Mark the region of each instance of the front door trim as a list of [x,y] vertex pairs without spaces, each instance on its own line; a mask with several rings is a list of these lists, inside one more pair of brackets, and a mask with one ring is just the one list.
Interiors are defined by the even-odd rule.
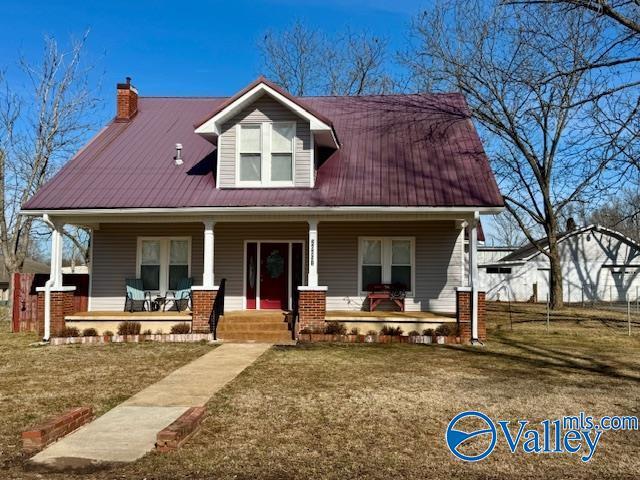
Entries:
[[[287,282],[289,294],[288,297],[288,307],[290,311],[293,305],[292,290],[290,287],[292,278],[292,244],[302,244],[302,267],[303,273],[302,278],[305,278],[304,272],[306,263],[306,240],[260,239],[262,240],[244,240],[243,247],[243,309],[247,310],[247,269],[248,265],[247,250],[248,243],[257,243],[257,252],[256,265],[260,268],[260,247],[262,243],[279,243],[288,245],[289,260],[288,263],[288,275]],[[261,310],[260,305],[260,281],[256,281],[256,310]],[[259,278],[259,270],[257,274]]]

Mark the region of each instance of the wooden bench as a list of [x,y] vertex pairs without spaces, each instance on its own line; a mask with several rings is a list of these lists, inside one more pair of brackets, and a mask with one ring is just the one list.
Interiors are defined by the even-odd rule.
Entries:
[[394,302],[400,309],[403,313],[405,310],[405,306],[406,286],[398,284],[374,284],[368,286],[367,290],[369,291],[367,297],[369,304],[369,310],[370,312],[374,311],[382,301],[387,300]]

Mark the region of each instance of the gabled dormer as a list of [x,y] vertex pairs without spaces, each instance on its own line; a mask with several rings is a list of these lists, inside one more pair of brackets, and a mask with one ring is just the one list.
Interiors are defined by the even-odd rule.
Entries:
[[313,187],[315,182],[315,151],[317,147],[338,148],[338,141],[331,121],[306,105],[303,100],[292,96],[281,88],[261,77],[218,107],[208,118],[196,126],[195,132],[217,145],[217,174],[216,185],[220,188],[264,188]]

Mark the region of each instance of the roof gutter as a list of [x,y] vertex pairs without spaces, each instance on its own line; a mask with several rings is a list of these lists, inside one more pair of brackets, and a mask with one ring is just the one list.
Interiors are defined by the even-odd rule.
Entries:
[[475,206],[455,207],[444,207],[360,206],[316,207],[268,207],[252,206],[250,207],[207,207],[143,208],[93,208],[71,209],[21,209],[20,214],[26,216],[60,215],[71,216],[75,215],[126,214],[170,215],[181,214],[245,214],[268,213],[295,214],[305,213],[314,214],[338,215],[348,213],[370,213],[374,214],[387,213],[411,214],[428,213],[459,214],[472,215],[476,212],[484,214],[498,214],[505,209],[501,206],[491,206],[479,207]]

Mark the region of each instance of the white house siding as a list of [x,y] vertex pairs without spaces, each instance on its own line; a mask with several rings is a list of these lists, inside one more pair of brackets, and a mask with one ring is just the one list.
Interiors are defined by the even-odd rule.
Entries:
[[453,221],[426,221],[424,222],[380,222],[320,223],[318,233],[318,269],[320,285],[328,286],[327,301],[327,310],[361,310],[366,298],[358,292],[358,236],[408,236],[415,237],[415,294],[405,300],[407,311],[434,311],[451,313],[455,312],[455,288],[462,285],[462,266],[461,243],[463,239]]
[[[567,238],[559,243],[562,266],[563,288],[563,297],[566,302],[616,301],[635,300],[640,292],[640,250],[618,237],[603,231],[589,230]],[[538,254],[523,265],[513,267],[511,276],[507,276],[501,282],[492,278],[500,275],[486,274],[485,269],[481,270],[484,281],[490,285],[500,284],[493,292],[509,290],[513,292],[512,300],[523,301],[528,300],[533,289],[532,283],[537,283],[538,301],[545,302],[549,291],[549,263],[546,256]],[[495,294],[488,298],[496,299]]]
[[141,236],[186,236],[191,237],[191,273],[196,283],[200,283],[202,279],[202,268],[204,227],[202,223],[130,224],[103,223],[93,234],[93,259],[91,279],[91,293],[90,308],[94,311],[118,311],[124,308],[125,279],[137,277],[136,265],[137,245],[137,239]]
[[263,95],[252,104],[244,109],[232,119],[223,125],[219,141],[220,154],[219,159],[219,180],[221,188],[236,186],[236,124],[287,121],[296,122],[296,132],[294,156],[294,185],[300,187],[306,187],[310,186],[312,154],[310,127],[309,123],[301,118],[268,95]]
[[[365,299],[358,291],[358,236],[415,236],[415,277],[416,283],[415,294],[406,300],[407,310],[425,310],[455,313],[455,288],[462,284],[462,236],[453,221],[403,222],[321,222],[319,226],[318,253],[319,284],[328,286],[327,308],[331,310],[362,310]],[[91,310],[121,311],[124,303],[124,278],[137,277],[136,266],[137,236],[192,236],[191,272],[196,284],[201,284],[203,268],[203,224],[174,223],[170,224],[104,224],[94,233]],[[214,271],[216,284],[223,278],[227,280],[226,310],[238,310],[244,307],[244,245],[247,240],[303,241],[307,248],[308,228],[307,222],[259,222],[253,223],[219,222],[215,225]],[[306,257],[303,278],[306,279]]]

